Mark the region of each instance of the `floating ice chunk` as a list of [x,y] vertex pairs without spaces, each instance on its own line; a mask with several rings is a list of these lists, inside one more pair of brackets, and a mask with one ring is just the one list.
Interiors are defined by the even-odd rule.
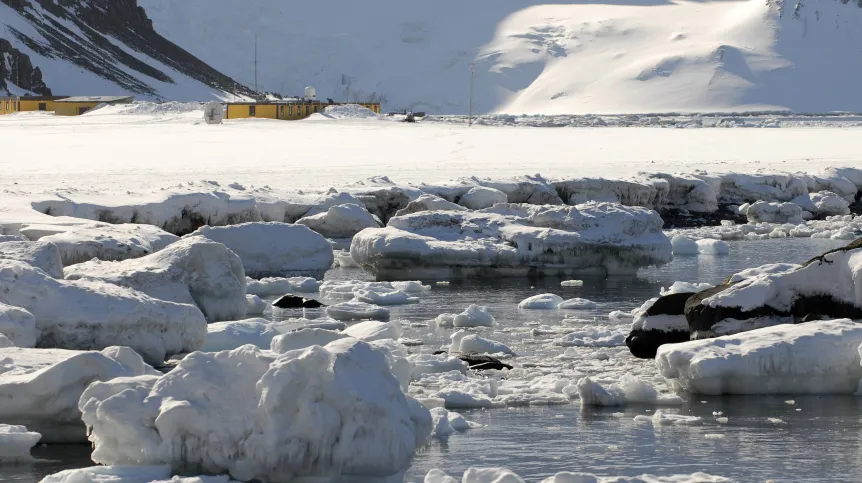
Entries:
[[483,338],[474,334],[467,335],[464,330],[459,330],[450,336],[451,341],[450,348],[450,352],[472,353],[483,354],[496,354],[500,353],[508,355],[515,356],[515,352],[506,345],[499,342]]
[[424,375],[429,374],[447,373],[451,371],[456,371],[466,375],[469,366],[466,362],[456,357],[446,354],[430,355],[432,354],[417,354],[408,357],[412,365],[411,375],[410,378],[414,381],[421,379]]
[[92,382],[120,377],[159,373],[144,363],[140,356],[127,347],[109,347],[100,352],[90,352],[53,349],[0,348],[0,397],[0,421],[10,424],[27,426],[32,431],[42,433],[43,443],[86,442],[86,435],[77,406],[80,395]]
[[62,261],[65,266],[86,262],[94,258],[102,260],[123,260],[142,257],[160,250],[180,239],[175,235],[171,234],[155,226],[140,224],[121,224],[95,223],[72,228],[71,230],[40,238],[41,242],[54,243],[59,249]]
[[389,320],[390,313],[388,309],[375,305],[357,301],[349,301],[332,305],[326,308],[326,314],[333,319],[340,321],[365,320]]
[[279,276],[304,273],[322,276],[332,265],[334,259],[332,247],[324,237],[304,226],[281,223],[244,223],[244,224],[220,227],[205,226],[183,238],[206,238],[223,244],[239,256],[246,273],[253,277]]
[[171,479],[171,468],[165,464],[158,466],[97,466],[66,470],[46,476],[39,483],[157,483],[157,482]]
[[393,376],[384,351],[356,339],[342,339],[326,345],[287,352],[276,357],[251,346],[218,353],[195,352],[184,359],[148,391],[106,391],[82,401],[83,418],[87,423],[94,446],[93,461],[105,464],[166,464],[179,467],[202,467],[213,473],[228,472],[238,480],[282,481],[307,476],[390,476],[407,468],[416,449],[425,443],[431,432],[431,414],[416,401],[404,395],[398,380]]
[[97,280],[131,288],[162,300],[197,305],[210,322],[241,319],[247,310],[245,273],[240,258],[224,245],[199,236],[184,238],[153,254],[144,257],[122,261],[92,261],[67,267],[66,278],[70,280]]
[[[96,281],[80,281],[58,280],[50,277],[44,272],[24,263],[10,260],[0,260],[0,302],[24,308],[34,316],[38,346],[71,349],[101,349],[116,345],[128,346],[140,353],[148,362],[155,364],[163,362],[166,356],[196,350],[203,345],[206,332],[206,321],[197,307],[152,298],[142,293],[112,284]],[[245,310],[245,300],[243,295],[243,314]]]
[[549,294],[542,294],[529,297],[520,302],[518,307],[522,309],[528,309],[551,310],[557,309],[560,304],[563,303],[564,299],[558,295],[547,293]]
[[402,327],[399,321],[386,322],[370,321],[355,324],[348,327],[343,331],[345,335],[369,342],[386,339],[398,340],[402,333]]
[[419,303],[419,298],[410,296],[409,294],[400,290],[395,290],[379,288],[373,289],[359,289],[354,292],[355,300],[371,304],[380,305],[399,305]]
[[304,349],[315,345],[324,346],[333,341],[349,337],[348,335],[341,332],[319,328],[304,328],[295,331],[284,333],[273,338],[271,342],[270,349],[274,352],[279,354],[288,352],[293,350]]
[[582,287],[585,283],[581,280],[566,280],[561,282],[561,286],[564,287]]
[[55,245],[49,243],[37,242],[14,242],[8,242],[0,243],[0,260],[11,260],[23,262],[33,267],[38,268],[54,278],[63,279],[63,266],[59,250]]
[[786,422],[779,418],[775,418],[769,417],[771,418],[767,418],[767,421],[775,425],[781,425],[786,424]]
[[440,407],[430,409],[433,423],[432,424],[433,429],[431,434],[436,438],[441,439],[445,439],[453,433],[482,426],[466,420],[463,416],[456,412],[452,412]]
[[432,290],[430,285],[423,285],[421,281],[397,281],[395,282],[390,282],[391,286],[395,289],[408,293],[420,293]]
[[715,421],[721,424],[727,424],[729,420],[729,418],[727,417],[717,417]]
[[700,254],[720,255],[729,253],[729,245],[724,241],[712,239],[701,239],[696,242]]
[[424,478],[423,483],[459,483],[459,481],[452,477],[446,474],[442,471],[438,469],[433,469],[428,472]]
[[0,424],[0,462],[19,461],[31,460],[30,449],[38,443],[42,436],[36,432],[28,431],[25,426],[16,425]]
[[673,255],[695,255],[699,253],[699,245],[693,240],[687,237],[680,235],[676,235],[671,240]]
[[296,223],[305,226],[327,238],[350,238],[360,231],[366,228],[377,228],[381,226],[379,219],[370,213],[363,205],[350,203],[332,206],[325,212],[301,218]]
[[217,352],[225,350],[232,350],[247,344],[251,344],[263,349],[269,349],[273,338],[279,333],[268,320],[260,318],[255,318],[238,321],[222,322],[207,325],[207,332],[206,341],[201,351],[208,352]]
[[821,321],[795,325],[780,325],[722,337],[661,346],[656,357],[656,364],[662,375],[670,380],[676,389],[701,394],[853,394],[862,375],[858,350],[862,341],[862,325],[845,319],[834,321]]
[[251,295],[247,294],[246,297],[247,302],[247,306],[246,315],[260,315],[265,311],[268,306],[266,302],[259,297],[255,295]]
[[554,345],[565,347],[616,347],[625,345],[626,333],[619,329],[615,329],[596,327],[589,327],[573,331],[560,338],[553,339]]
[[452,326],[464,328],[471,327],[493,327],[496,323],[494,317],[487,311],[486,307],[473,304],[471,304],[465,311],[454,316],[452,320]]
[[703,424],[702,418],[695,416],[689,416],[674,414],[667,414],[658,409],[654,414],[652,418],[653,425],[656,427],[671,425],[686,425],[690,426],[701,425]]
[[580,379],[576,386],[582,405],[603,406],[619,406],[639,403],[643,404],[672,405],[682,404],[682,399],[677,396],[661,396],[653,386],[642,380],[630,374],[625,374],[618,383],[604,386],[587,377]]
[[586,299],[578,298],[574,298],[563,301],[557,307],[562,310],[589,310],[594,309],[598,306],[596,303]]
[[469,393],[458,390],[447,390],[441,391],[436,395],[445,401],[445,409],[491,408],[495,406],[494,402],[484,394],[479,394]]
[[0,334],[4,335],[14,346],[26,348],[35,346],[37,339],[36,324],[35,317],[29,312],[22,308],[2,303],[0,303]]
[[335,263],[338,267],[345,268],[356,268],[360,266],[351,258],[349,251],[342,250],[334,252]]
[[293,292],[293,287],[288,278],[273,277],[255,280],[246,276],[246,293],[252,295],[263,297],[284,295]]

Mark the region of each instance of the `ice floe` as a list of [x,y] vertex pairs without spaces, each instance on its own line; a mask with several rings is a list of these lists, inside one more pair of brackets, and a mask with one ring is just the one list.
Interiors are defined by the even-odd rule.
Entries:
[[262,314],[268,306],[266,302],[256,295],[247,294],[246,297],[247,303],[246,316],[254,315],[258,315]]
[[486,307],[472,304],[461,313],[457,314],[446,313],[438,315],[434,321],[435,325],[443,328],[458,327],[462,328],[473,327],[493,327],[496,323],[495,319],[488,311]]
[[498,354],[503,354],[511,356],[516,356],[515,352],[506,345],[496,341],[483,338],[475,334],[469,334],[464,330],[459,330],[450,336],[451,342],[449,348],[449,353],[455,353]]
[[327,211],[299,219],[296,223],[304,225],[327,238],[349,238],[365,228],[376,228],[381,226],[380,219],[368,212],[364,205],[352,203],[330,206]]
[[348,301],[328,306],[325,311],[328,316],[336,320],[341,321],[368,320],[388,320],[390,315],[390,311],[384,307],[357,301]]
[[564,300],[563,298],[555,294],[541,294],[532,296],[525,299],[519,303],[518,307],[522,309],[549,310],[557,309],[558,307]]
[[430,409],[432,420],[432,435],[436,438],[441,439],[445,439],[450,435],[456,432],[474,428],[481,427],[481,425],[467,420],[459,413],[447,410],[441,407]]
[[573,298],[571,299],[565,300],[558,305],[558,308],[562,310],[588,310],[595,309],[598,305],[594,302],[586,299],[580,298]]
[[654,386],[630,374],[625,374],[618,383],[603,385],[587,377],[580,379],[577,384],[577,390],[582,406],[621,406],[629,404],[677,405],[683,402],[680,397],[672,395],[660,395]]
[[72,227],[67,231],[43,237],[39,241],[54,244],[59,248],[62,263],[66,266],[85,262],[95,258],[102,260],[123,260],[141,257],[159,251],[180,238],[175,235],[171,234],[155,226],[139,224],[122,224],[114,225],[106,223],[97,223]]
[[676,255],[695,255],[699,253],[700,247],[695,241],[687,237],[680,235],[676,235],[671,239],[673,254]]
[[0,462],[21,461],[31,460],[30,449],[37,444],[42,437],[42,435],[36,432],[29,431],[25,426],[17,425],[0,424]]

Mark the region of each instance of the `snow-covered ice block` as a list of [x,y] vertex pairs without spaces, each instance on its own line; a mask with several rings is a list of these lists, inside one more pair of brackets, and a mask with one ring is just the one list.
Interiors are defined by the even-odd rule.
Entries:
[[714,285],[707,283],[691,282],[675,281],[669,288],[661,287],[660,291],[660,295],[663,296],[682,293],[695,293],[710,289],[714,287]]
[[123,260],[142,257],[160,250],[180,238],[152,225],[95,223],[80,226],[64,232],[40,238],[40,242],[47,242],[55,244],[59,249],[62,262],[65,266],[86,262],[94,258],[102,260]]
[[411,294],[416,294],[432,290],[430,285],[423,285],[421,281],[395,281],[390,283],[393,288]]
[[452,326],[455,327],[465,328],[470,327],[493,327],[496,323],[494,317],[488,312],[486,307],[472,304],[463,312],[452,317]]
[[793,199],[792,203],[799,205],[802,209],[820,217],[840,215],[846,215],[850,213],[849,202],[845,199],[836,194],[829,191],[823,191],[819,192],[806,194]]
[[699,251],[699,246],[695,241],[687,237],[680,235],[676,235],[671,239],[673,254],[676,255],[696,255]]
[[355,324],[348,327],[343,331],[343,334],[354,338],[368,342],[387,339],[397,340],[402,335],[402,327],[399,321],[386,322],[370,321],[366,321]]
[[459,199],[459,204],[469,209],[477,210],[491,207],[499,203],[507,203],[508,199],[507,195],[500,190],[488,187],[480,186],[475,186],[468,191]]
[[[650,359],[654,358],[658,347],[664,344],[688,341],[690,337],[690,331],[688,322],[685,316],[685,308],[687,300],[697,291],[695,285],[676,282],[666,292],[663,287],[661,297],[650,299],[632,312],[633,318],[630,334],[626,337],[625,342],[634,356],[639,358]],[[705,288],[711,288],[710,284]]]
[[246,223],[238,225],[219,227],[205,226],[186,236],[190,238],[203,237],[223,244],[239,256],[246,271],[251,277],[283,276],[289,274],[303,274],[320,276],[331,267],[334,259],[332,247],[324,237],[304,226],[272,222],[270,223]]
[[559,304],[558,308],[562,310],[591,310],[597,307],[596,303],[587,299],[579,298],[573,298],[564,301]]
[[760,201],[773,201],[786,202],[798,196],[807,194],[809,190],[806,181],[796,176],[784,173],[770,174],[752,174],[730,173],[722,176],[719,199],[722,204],[734,204],[741,205],[745,203],[754,203]]
[[342,268],[358,268],[358,264],[353,261],[348,250],[340,250],[334,252],[335,261],[335,265]]
[[665,264],[672,259],[671,243],[662,232],[663,222],[657,213],[646,209],[609,203],[590,203],[576,206],[541,206],[520,204],[500,204],[481,212],[421,212],[391,219],[385,228],[363,230],[354,237],[351,247],[351,257],[361,266],[381,278],[402,279],[408,276],[447,279],[469,276],[523,276],[529,274],[559,275],[574,272],[631,273],[644,266]]
[[25,426],[17,425],[0,424],[0,462],[19,461],[31,460],[30,449],[37,444],[42,437],[40,433],[29,431]]
[[519,303],[518,307],[522,309],[529,309],[552,310],[557,309],[560,303],[564,302],[563,298],[555,294],[541,294],[529,297],[523,300]]
[[89,350],[121,345],[133,348],[152,364],[162,363],[170,355],[197,350],[203,345],[206,332],[206,320],[196,307],[153,298],[143,293],[109,283],[93,280],[58,280],[24,263],[0,259],[0,302],[24,308],[35,317],[37,347]]
[[410,377],[413,381],[421,379],[424,375],[429,374],[447,373],[451,371],[456,371],[465,375],[469,367],[468,363],[456,357],[446,354],[439,354],[435,355],[429,354],[416,354],[408,357],[412,365],[411,375]]
[[246,293],[263,297],[284,295],[292,292],[309,293],[314,293],[318,291],[321,284],[317,279],[310,277],[303,277],[302,276],[285,278],[279,277],[269,277],[258,280],[246,277]]
[[431,194],[423,194],[408,204],[405,208],[398,210],[394,216],[402,216],[422,211],[463,211],[468,209],[460,205],[451,202],[441,197]]
[[514,351],[506,345],[499,342],[483,338],[475,334],[468,334],[463,330],[459,330],[450,336],[451,342],[449,352],[454,353],[498,354],[499,353],[514,356],[516,355]]
[[369,289],[358,289],[354,291],[354,298],[358,301],[378,305],[399,305],[419,303],[419,298],[410,296],[409,294],[403,291],[383,288],[371,288]]
[[81,397],[81,410],[94,445],[93,460],[105,464],[168,464],[174,467],[196,467],[208,473],[227,473],[239,480],[283,481],[306,476],[388,476],[406,470],[416,449],[426,442],[431,432],[431,414],[415,400],[404,395],[398,380],[393,376],[384,351],[356,339],[341,339],[323,347],[315,346],[275,356],[251,346],[217,353],[196,352],[183,359],[175,369],[157,381],[149,390],[143,387],[130,391],[122,387]]
[[274,352],[279,354],[288,352],[293,350],[304,349],[315,345],[324,346],[336,340],[351,337],[344,333],[337,331],[318,328],[303,328],[298,330],[285,333],[277,336],[272,339],[270,349]]
[[258,315],[262,314],[268,306],[266,302],[256,295],[247,294],[246,297],[247,303],[246,316],[254,315]]
[[63,279],[63,264],[61,259],[60,252],[57,246],[49,243],[24,241],[26,242],[10,242],[0,243],[0,260],[12,260],[24,262],[43,271],[54,278]]
[[696,242],[698,249],[698,253],[702,254],[719,255],[729,253],[729,245],[725,242],[721,240],[711,239],[701,239]]
[[589,377],[581,378],[576,385],[581,404],[585,406],[621,406],[629,404],[677,405],[683,402],[679,396],[663,396],[650,384],[628,373],[622,377],[618,383],[603,385],[594,381]]
[[834,321],[819,321],[793,325],[779,325],[722,337],[661,346],[658,350],[656,364],[662,375],[670,380],[677,390],[701,394],[853,394],[862,375],[859,348],[862,343],[862,324],[843,319]]
[[749,223],[759,223],[763,222],[770,223],[784,223],[799,224],[803,222],[802,214],[803,208],[794,203],[782,203],[761,201],[757,201],[748,207],[746,214]]
[[432,420],[432,436],[439,439],[445,439],[450,435],[457,431],[461,431],[472,428],[481,427],[481,425],[467,420],[460,414],[456,412],[449,411],[441,407],[430,409]]
[[561,198],[571,205],[576,205],[592,201],[619,203],[628,206],[639,206],[654,209],[663,204],[664,193],[660,193],[659,188],[666,188],[667,182],[662,180],[658,183],[645,180],[624,180],[601,178],[578,178],[555,182],[554,185]]
[[39,483],[153,483],[171,479],[171,467],[166,465],[152,466],[129,466],[96,466],[65,470],[49,475],[42,479]]
[[328,306],[326,309],[326,314],[333,319],[340,321],[367,320],[388,320],[390,313],[388,309],[375,305],[357,301],[349,301]]
[[266,350],[270,348],[273,338],[280,333],[272,323],[265,319],[259,318],[253,318],[245,320],[215,323],[207,325],[207,332],[205,344],[200,350],[206,352],[217,352],[225,350],[232,350],[247,344],[253,345]]
[[37,341],[36,323],[35,318],[32,314],[23,308],[5,304],[0,301],[0,333],[8,339],[16,347],[30,348],[35,346]]
[[126,347],[109,347],[100,352],[53,349],[0,348],[0,407],[0,420],[7,424],[23,425],[31,430],[42,434],[42,442],[86,442],[86,435],[77,406],[79,397],[90,383],[119,377],[160,374],[145,363],[138,354]]
[[364,205],[351,203],[332,206],[327,211],[299,219],[296,223],[305,226],[327,238],[349,238],[365,228],[376,228],[381,226],[380,220],[365,209]]
[[730,284],[753,278],[763,275],[778,274],[789,272],[802,268],[803,265],[786,263],[778,263],[776,264],[768,264],[757,267],[749,268],[734,274],[729,279]]
[[67,267],[67,280],[98,280],[134,289],[156,298],[180,303],[197,305],[210,322],[242,319],[247,310],[245,272],[238,256],[223,244],[198,236],[184,238],[153,254],[140,258],[122,261],[102,261],[96,260]]

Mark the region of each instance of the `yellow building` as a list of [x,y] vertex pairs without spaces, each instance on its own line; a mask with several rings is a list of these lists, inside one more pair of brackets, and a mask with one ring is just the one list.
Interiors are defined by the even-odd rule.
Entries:
[[59,116],[74,116],[81,115],[98,106],[104,104],[108,105],[125,104],[131,103],[135,99],[131,96],[85,96],[81,97],[69,97],[55,101],[55,114]]
[[67,98],[64,96],[24,96],[20,97],[0,97],[0,115],[5,114],[10,114],[16,112],[41,111],[50,112],[55,111],[56,101]]
[[315,113],[322,112],[329,106],[356,104],[380,114],[380,103],[332,103],[316,101],[298,100],[287,100],[285,101],[245,102],[227,103],[225,119],[262,118],[284,120],[297,120],[306,118]]

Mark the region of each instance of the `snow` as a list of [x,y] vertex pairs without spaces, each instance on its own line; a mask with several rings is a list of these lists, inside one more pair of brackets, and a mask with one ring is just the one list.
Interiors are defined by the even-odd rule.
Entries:
[[130,391],[121,385],[112,390],[102,390],[81,397],[81,409],[95,448],[92,459],[102,464],[164,464],[198,467],[209,473],[229,472],[235,479],[283,480],[306,476],[390,476],[406,469],[416,449],[425,443],[431,431],[431,416],[426,408],[404,395],[397,379],[392,374],[384,351],[354,339],[341,339],[324,347],[315,346],[274,356],[250,346],[218,353],[190,353],[178,366],[151,386]]
[[160,466],[97,466],[66,470],[46,476],[40,483],[150,483],[171,479],[171,468],[165,464]]
[[769,223],[785,223],[798,224],[803,222],[803,209],[799,205],[792,203],[782,203],[763,201],[757,201],[747,208],[746,215],[750,223],[756,223],[764,222]]
[[365,321],[349,326],[342,332],[344,335],[369,342],[387,339],[397,340],[401,336],[402,332],[401,322],[397,321],[389,322]]
[[780,274],[793,271],[802,268],[802,266],[797,264],[781,263],[775,264],[768,264],[757,267],[749,268],[734,274],[729,279],[729,283],[735,283],[761,276],[761,275]]
[[217,352],[225,350],[232,350],[247,344],[254,345],[264,350],[268,350],[274,337],[279,335],[279,331],[267,319],[257,318],[237,321],[213,323],[208,325],[205,344],[200,350],[206,352]]
[[30,453],[30,449],[38,443],[42,436],[40,433],[28,431],[25,426],[16,425],[0,424],[0,461],[8,462],[13,461],[26,461],[31,459]]
[[304,349],[316,345],[321,346],[325,346],[331,342],[348,337],[350,336],[341,332],[319,328],[304,328],[298,330],[285,333],[277,336],[272,339],[271,350],[276,353],[280,354],[299,349]]
[[12,242],[0,243],[0,260],[12,260],[24,262],[43,271],[52,277],[59,279],[63,279],[63,266],[58,248],[54,245],[49,243],[35,242]]
[[357,301],[349,301],[328,306],[325,311],[328,316],[339,321],[347,321],[377,319],[388,320],[390,312],[386,308],[375,305]]
[[[667,288],[661,287],[660,292],[661,296],[669,295],[679,293],[697,293],[714,287],[714,285],[707,283],[699,283],[676,281]],[[746,273],[747,271],[739,272],[741,273]]]
[[563,287],[582,287],[585,283],[581,280],[564,280],[566,281],[562,281],[560,285]]
[[402,216],[422,211],[463,211],[467,209],[462,206],[451,202],[439,196],[431,194],[422,194],[417,198],[409,202],[406,207],[397,211],[394,216]]
[[693,240],[687,237],[680,235],[678,235],[671,238],[672,248],[674,255],[695,255],[699,253],[699,245]]
[[659,395],[658,391],[650,384],[630,374],[626,374],[616,383],[604,386],[588,377],[580,379],[576,385],[582,406],[622,406],[628,404],[676,405],[682,403],[682,399],[676,396]]
[[451,342],[449,349],[449,353],[484,354],[502,354],[510,356],[516,356],[515,352],[506,345],[496,341],[483,338],[475,334],[469,334],[464,330],[458,330],[450,336]]
[[36,345],[37,337],[36,324],[35,317],[25,309],[0,302],[0,334],[6,337],[15,347],[31,348]]
[[412,297],[407,293],[400,290],[389,290],[382,288],[357,289],[353,292],[355,300],[371,304],[382,305],[398,305],[419,303],[420,299],[417,297]]
[[493,188],[481,186],[477,186],[472,188],[463,195],[459,201],[460,205],[472,210],[477,210],[489,208],[499,203],[506,203],[508,199],[507,195],[501,191]]
[[98,352],[90,352],[54,349],[0,348],[0,397],[4,402],[0,407],[0,420],[7,424],[24,425],[32,431],[42,433],[42,442],[86,442],[85,433],[77,406],[78,398],[91,382],[119,377],[158,374],[155,370],[145,364],[139,355],[125,347],[110,347]]
[[729,245],[723,241],[712,239],[701,239],[696,242],[698,249],[698,253],[710,255],[720,255],[729,253]]
[[[812,213],[816,216],[821,217],[850,214],[849,204],[847,200],[834,193],[827,191],[820,191],[822,192],[810,193],[794,198],[791,202],[800,206],[802,209]],[[854,184],[852,195],[853,199],[858,190]]]
[[550,310],[557,309],[560,303],[561,303],[565,300],[561,297],[554,294],[541,294],[529,297],[520,302],[518,306],[521,309],[531,309]]
[[136,259],[121,261],[102,261],[96,260],[68,267],[65,274],[69,280],[103,281],[137,290],[155,298],[181,303],[197,305],[210,322],[241,319],[245,314],[247,306],[245,273],[240,258],[223,244],[198,236],[192,236],[181,240],[156,253]]
[[247,304],[246,315],[259,315],[264,313],[268,306],[267,302],[266,302],[256,295],[247,294],[246,296]]
[[609,273],[630,273],[640,267],[667,263],[672,257],[670,243],[661,230],[663,221],[654,211],[608,203],[588,203],[572,207],[566,206],[511,204],[497,204],[494,208],[480,212],[421,212],[390,219],[387,228],[364,230],[355,236],[351,248],[351,256],[360,266],[383,278],[404,278],[405,274],[442,278],[461,277],[473,275],[500,276],[522,276],[529,273],[546,274],[560,274],[575,271],[587,271]]
[[589,310],[594,309],[598,306],[596,303],[586,299],[580,298],[574,298],[563,301],[559,304],[558,308],[562,310]]
[[343,204],[330,207],[325,212],[310,216],[306,216],[297,220],[297,224],[304,225],[327,238],[349,238],[365,228],[376,228],[380,226],[380,222],[361,204]]
[[678,390],[701,394],[851,394],[855,392],[862,373],[858,348],[862,342],[862,326],[847,319],[832,321],[822,321],[792,325],[779,325],[721,337],[660,346],[655,363],[663,376],[669,379]]
[[141,257],[155,252],[178,240],[179,238],[155,226],[138,224],[123,224],[115,225],[104,223],[98,223],[72,227],[70,230],[42,237],[38,241],[52,243],[58,247],[63,265],[67,266],[88,261],[94,258],[102,260],[123,260]]
[[308,277],[291,277],[287,278],[275,277],[269,277],[256,280],[246,277],[246,293],[262,297],[275,296],[279,296],[294,292],[307,293],[313,293],[318,291],[321,283],[316,279]]
[[[35,318],[37,346],[70,349],[102,349],[110,346],[125,345],[139,352],[151,364],[163,363],[166,356],[196,350],[203,345],[206,331],[206,321],[200,311],[194,306],[156,299],[139,292],[112,284],[94,280],[56,280],[43,272],[21,262],[0,259],[0,302],[20,307],[30,312]],[[99,262],[120,264],[125,262]]]
[[[600,476],[589,473],[560,472],[541,481],[541,483],[729,483],[733,480],[700,472],[689,474],[677,474],[666,476],[657,476],[646,474],[634,477],[618,476]],[[465,470],[461,483],[525,483],[522,478],[510,470],[503,468],[480,468],[472,467]],[[456,483],[459,481],[438,469],[433,469],[424,477],[424,483]]]
[[336,119],[353,119],[357,118],[361,119],[370,118],[376,118],[380,116],[378,114],[362,106],[354,104],[343,105],[327,106],[324,110],[323,115]]
[[280,276],[302,273],[320,275],[331,267],[334,259],[331,246],[323,237],[302,226],[274,223],[248,223],[224,227],[203,227],[186,237],[203,237],[223,244],[239,256],[247,274],[253,277]]

